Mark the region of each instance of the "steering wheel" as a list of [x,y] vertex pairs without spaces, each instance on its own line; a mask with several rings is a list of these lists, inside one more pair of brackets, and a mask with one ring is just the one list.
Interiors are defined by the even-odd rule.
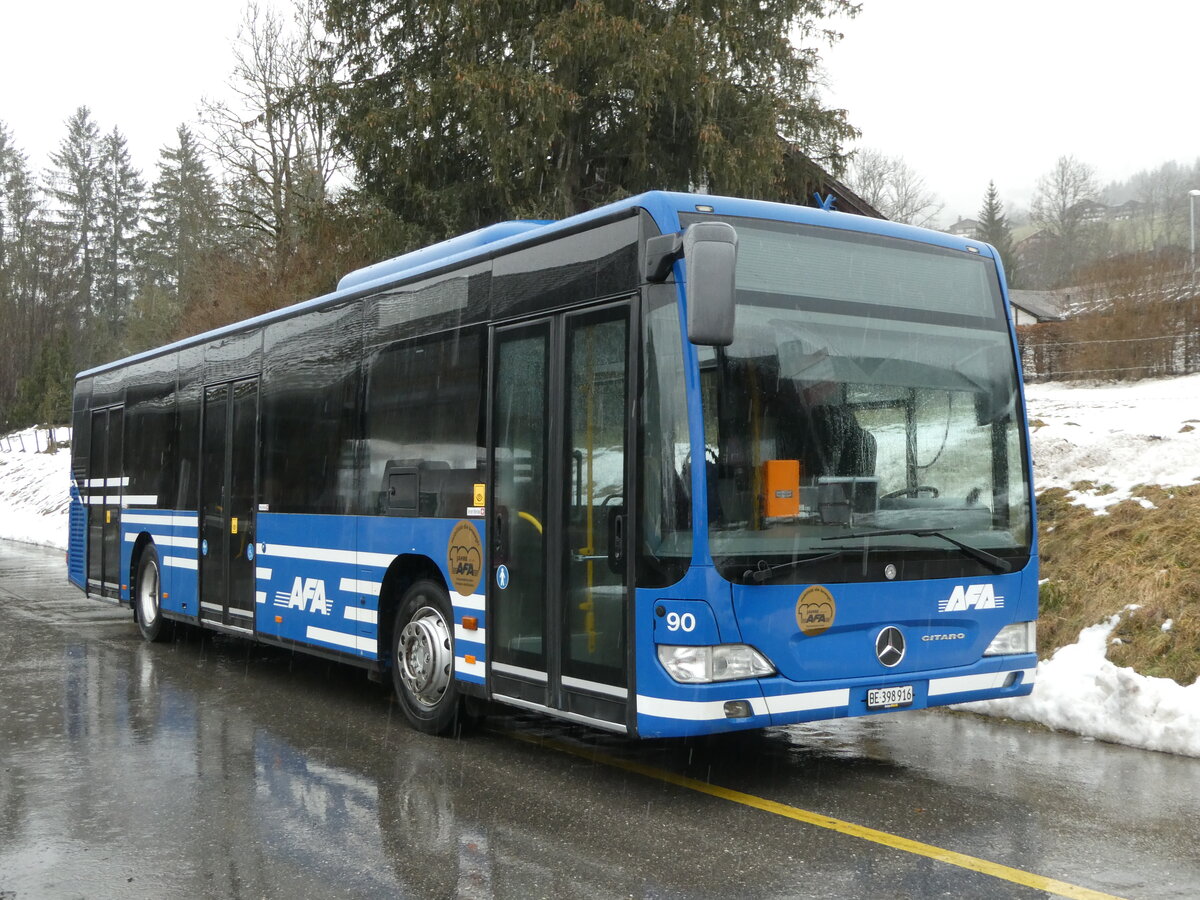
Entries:
[[925,485],[919,485],[911,488],[904,488],[886,493],[879,498],[882,500],[887,499],[891,499],[903,496],[915,498],[922,494],[927,494],[932,498],[938,498],[940,493],[939,489],[933,486]]

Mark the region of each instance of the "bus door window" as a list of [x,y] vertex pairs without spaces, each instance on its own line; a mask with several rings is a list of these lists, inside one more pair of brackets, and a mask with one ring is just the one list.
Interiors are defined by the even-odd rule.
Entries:
[[503,587],[492,595],[496,597],[489,626],[494,634],[494,658],[498,661],[545,671],[546,603],[546,525],[548,518],[546,467],[549,423],[547,413],[548,324],[543,324],[513,332],[503,332],[498,339],[494,416],[495,464],[492,526],[493,566],[504,565],[508,574]]
[[111,593],[119,588],[119,534],[120,528],[123,415],[121,407],[94,412],[92,416],[89,491],[88,579],[91,585],[105,589],[105,593]]
[[623,684],[625,663],[625,565],[624,550],[626,521],[625,468],[628,323],[625,308],[569,320],[567,338],[566,387],[568,459],[566,537],[566,578],[563,674],[610,684]]

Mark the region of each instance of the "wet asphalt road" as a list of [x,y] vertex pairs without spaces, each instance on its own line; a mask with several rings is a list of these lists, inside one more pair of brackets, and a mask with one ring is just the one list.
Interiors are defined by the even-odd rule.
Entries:
[[142,643],[128,611],[85,598],[66,582],[62,554],[0,541],[0,900],[40,898],[635,897],[1041,897],[1046,892],[817,826],[608,764],[613,757],[1111,894],[1147,898],[1200,897],[1200,761],[1139,751],[965,715],[935,712],[896,714],[694,742],[628,743],[610,736],[501,712],[459,739],[433,739],[408,730],[385,688],[367,681],[361,671],[223,637],[188,632],[170,644]]

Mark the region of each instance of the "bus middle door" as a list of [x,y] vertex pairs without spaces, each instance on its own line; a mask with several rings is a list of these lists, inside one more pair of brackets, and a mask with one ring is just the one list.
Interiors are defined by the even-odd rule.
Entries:
[[258,388],[257,377],[207,387],[204,396],[204,418],[201,457],[200,518],[200,617],[205,623],[240,632],[253,633],[255,604],[254,521],[256,478],[255,459]]

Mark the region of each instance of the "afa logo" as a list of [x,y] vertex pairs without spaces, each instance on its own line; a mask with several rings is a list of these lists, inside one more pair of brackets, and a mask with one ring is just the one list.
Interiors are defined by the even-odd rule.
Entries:
[[303,578],[297,575],[290,592],[278,591],[275,597],[275,606],[322,614],[327,616],[331,614],[331,603],[326,594],[325,583],[322,579],[312,578]]
[[476,591],[482,577],[482,542],[478,531],[470,521],[460,521],[451,532],[447,550],[447,566],[451,582],[455,591],[463,595],[471,595]]
[[956,585],[948,599],[940,601],[938,607],[940,612],[961,612],[971,610],[998,609],[1004,607],[1004,597],[995,594],[993,584]]
[[836,614],[836,603],[831,593],[823,586],[815,585],[806,589],[799,597],[795,611],[797,623],[802,633],[809,636],[821,635],[833,625]]

